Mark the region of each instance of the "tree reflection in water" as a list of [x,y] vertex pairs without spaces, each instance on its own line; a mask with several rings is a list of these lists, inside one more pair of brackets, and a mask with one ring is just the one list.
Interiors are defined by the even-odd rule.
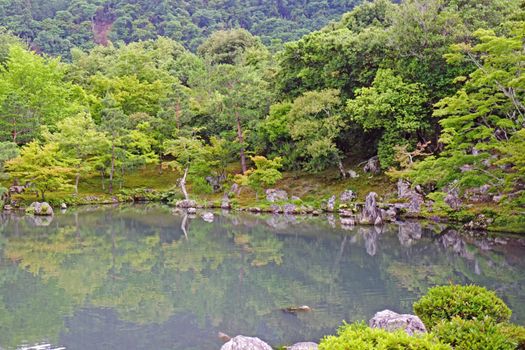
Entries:
[[[218,348],[217,331],[233,334],[258,335],[276,346],[296,341],[317,340],[324,334],[333,333],[343,319],[350,321],[368,319],[379,309],[388,308],[403,312],[410,311],[412,302],[431,286],[451,282],[482,284],[497,291],[513,309],[516,322],[525,323],[525,278],[522,272],[525,265],[525,248],[519,240],[507,237],[475,239],[442,227],[411,222],[379,228],[358,226],[348,230],[341,229],[333,216],[314,218],[226,213],[216,215],[214,224],[172,213],[169,208],[156,206],[88,207],[57,214],[49,224],[43,225],[26,216],[1,214],[0,231],[1,262],[0,273],[0,347],[13,348],[18,344],[47,342],[73,349],[167,348],[174,349],[201,349]],[[313,312],[295,315],[283,313],[282,308],[306,304],[313,308]]]

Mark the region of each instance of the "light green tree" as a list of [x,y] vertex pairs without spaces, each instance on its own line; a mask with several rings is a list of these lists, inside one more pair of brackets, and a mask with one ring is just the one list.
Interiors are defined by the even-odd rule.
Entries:
[[61,151],[58,143],[49,143],[42,145],[37,141],[32,141],[21,149],[20,156],[6,162],[6,168],[12,177],[18,178],[23,181],[31,182],[35,189],[40,192],[41,198],[45,202],[45,193],[52,191],[56,191],[71,188],[70,181],[71,174],[75,174],[75,170],[72,166],[73,160]]
[[260,191],[266,187],[273,186],[276,182],[282,178],[282,174],[279,169],[282,167],[282,160],[279,156],[272,160],[262,156],[250,157],[256,167],[248,170],[243,174],[237,174],[235,180],[239,185],[248,186],[254,190],[258,199]]

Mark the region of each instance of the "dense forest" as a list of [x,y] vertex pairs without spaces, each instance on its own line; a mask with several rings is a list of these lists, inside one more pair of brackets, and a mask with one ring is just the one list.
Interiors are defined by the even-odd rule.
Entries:
[[280,43],[298,39],[309,32],[320,28],[354,7],[360,0],[270,0],[230,1],[216,0],[209,1],[187,0],[168,1],[164,0],[140,0],[136,1],[120,0],[77,0],[73,1],[57,0],[2,0],[0,4],[0,22],[14,33],[30,43],[32,48],[37,51],[69,58],[71,48],[91,49],[95,44],[106,44],[110,42],[129,42],[154,39],[162,35],[184,44],[186,48],[195,49],[214,31],[236,28],[243,28],[260,37],[266,45],[280,46]]
[[[240,22],[239,18],[267,18],[263,11],[257,16],[221,19],[199,29],[199,34],[170,34],[159,26],[167,21],[145,23],[147,30],[133,24],[135,16],[115,13],[140,13],[149,18],[174,12],[163,8],[167,1],[144,9],[145,2],[120,6],[119,2],[101,7],[81,1],[69,4],[51,3],[30,9],[23,7],[29,20],[22,20],[15,5],[2,6],[11,23],[0,33],[0,170],[21,183],[31,182],[41,195],[69,187],[75,193],[83,179],[98,177],[108,180],[106,191],[114,192],[114,181],[145,163],[178,170],[185,198],[189,198],[185,185],[188,180],[194,193],[211,191],[209,178],[253,188],[256,193],[280,179],[282,170],[315,173],[331,169],[345,179],[350,167],[375,156],[378,167],[393,179],[408,179],[433,205],[433,212],[455,214],[469,208],[468,202],[498,201],[495,209],[485,207],[485,215],[500,216],[502,210],[521,227],[525,202],[525,79],[522,73],[525,62],[525,3],[513,0],[406,0],[398,4],[384,0],[363,3],[325,27],[284,45],[283,49],[274,53],[260,38],[237,26],[247,27],[267,38],[252,22]],[[74,31],[28,29],[35,24],[57,27],[60,17],[73,15],[79,18],[60,22],[90,27],[90,18],[110,13],[109,43],[89,49],[91,33],[72,40]],[[300,12],[275,7],[275,16],[307,18],[316,11],[307,4]],[[324,16],[315,16],[320,22],[352,4],[345,2],[323,6],[331,10]],[[70,49],[70,62],[35,52],[36,47],[45,52],[62,53]],[[214,31],[201,45],[198,38],[221,26],[226,23],[234,29]],[[210,3],[207,14],[221,18]],[[230,9],[226,3],[215,3],[217,8]],[[194,53],[183,44],[198,45]],[[58,41],[40,37],[54,34]],[[240,165],[237,170],[230,165],[237,160]],[[465,202],[450,201],[460,195]]]

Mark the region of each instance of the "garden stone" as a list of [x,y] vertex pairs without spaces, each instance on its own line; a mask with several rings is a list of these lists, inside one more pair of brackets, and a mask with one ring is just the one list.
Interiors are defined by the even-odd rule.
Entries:
[[248,337],[240,335],[233,338],[226,343],[221,347],[221,350],[273,350],[268,344],[264,342],[260,339],[255,337]]
[[289,347],[286,347],[287,350],[317,350],[318,348],[318,344],[311,342],[299,342],[301,343],[297,343]]
[[414,335],[418,333],[426,333],[426,329],[424,324],[418,316],[407,314],[399,314],[395,312],[388,310],[384,310],[375,314],[373,318],[369,322],[369,326],[373,328],[378,328],[386,330],[390,332],[401,330],[405,331],[408,335]]
[[284,201],[288,200],[288,195],[286,191],[277,189],[267,189],[266,192],[266,198],[268,202]]

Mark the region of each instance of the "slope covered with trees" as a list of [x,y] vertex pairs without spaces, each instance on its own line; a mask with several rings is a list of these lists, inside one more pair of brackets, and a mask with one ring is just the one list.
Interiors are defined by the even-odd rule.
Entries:
[[[32,52],[10,32],[0,32],[0,140],[6,149],[20,148],[20,158],[1,160],[0,170],[18,176],[20,181],[36,181],[28,170],[33,163],[32,154],[37,151],[50,158],[64,160],[53,165],[57,179],[46,191],[73,190],[89,178],[101,177],[100,186],[113,194],[128,172],[148,163],[177,169],[194,194],[214,191],[234,182],[236,173],[253,174],[253,178],[237,177],[238,182],[259,191],[262,184],[278,181],[277,169],[314,173],[334,171],[344,183],[349,168],[376,155],[381,169],[392,177],[410,180],[429,201],[428,214],[469,218],[471,205],[483,202],[484,214],[496,218],[508,217],[516,228],[522,228],[525,201],[524,150],[525,81],[523,77],[525,25],[525,4],[514,0],[482,0],[465,2],[456,0],[407,0],[397,4],[384,0],[363,3],[337,21],[284,46],[283,50],[273,54],[261,39],[242,29],[215,31],[194,53],[167,36],[144,41],[71,49],[71,63]],[[75,136],[72,125],[82,125],[92,141]],[[461,204],[452,204],[446,197],[460,197]]]
[[141,0],[137,1],[121,0],[77,0],[73,1],[51,0],[5,0],[0,3],[0,23],[29,42],[34,49],[51,54],[69,57],[70,48],[77,47],[89,49],[95,45],[121,41],[128,43],[134,41],[149,40],[164,36],[185,44],[187,48],[196,49],[213,31],[237,28],[243,28],[261,37],[266,44],[284,42],[297,39],[308,32],[318,29],[353,8],[360,0],[332,0],[328,1],[310,0],[305,1],[289,0],[212,1],[186,0],[169,1],[165,0]]

